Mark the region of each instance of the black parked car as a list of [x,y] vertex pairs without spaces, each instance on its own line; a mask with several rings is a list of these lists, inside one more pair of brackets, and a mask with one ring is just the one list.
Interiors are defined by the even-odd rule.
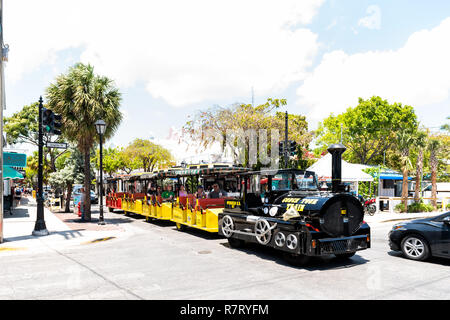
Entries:
[[431,256],[450,258],[450,211],[438,216],[401,223],[394,225],[392,229],[389,233],[389,243],[392,250],[397,251],[402,251],[407,258],[415,260],[425,260]]

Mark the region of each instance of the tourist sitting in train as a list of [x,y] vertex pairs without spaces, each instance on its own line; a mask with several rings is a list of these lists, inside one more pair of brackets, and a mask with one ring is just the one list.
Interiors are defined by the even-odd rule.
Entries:
[[215,199],[219,198],[226,197],[227,194],[222,190],[219,188],[219,184],[218,183],[214,183],[213,186],[213,190],[210,192],[208,197],[211,199]]
[[178,195],[180,197],[187,197],[188,195],[188,194],[185,189],[184,185],[180,185]]
[[199,185],[197,189],[197,193],[196,191],[195,196],[198,199],[205,199],[207,198],[207,194],[205,193],[204,188],[202,185]]
[[153,201],[156,193],[156,189],[154,185],[152,184],[149,189],[148,189],[146,194],[147,200],[147,204],[149,204],[150,205]]
[[162,191],[160,186],[157,186],[155,195],[158,197],[161,197],[162,195]]
[[172,186],[170,185],[168,185],[166,190],[162,192],[162,197],[163,199],[167,199],[171,200],[175,197],[175,193],[172,190]]

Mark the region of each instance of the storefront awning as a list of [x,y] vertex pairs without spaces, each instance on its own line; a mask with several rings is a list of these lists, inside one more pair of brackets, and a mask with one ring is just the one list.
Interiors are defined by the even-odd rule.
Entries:
[[13,168],[9,166],[3,166],[3,179],[22,179],[24,178],[22,174]]
[[[380,178],[380,179],[387,180],[403,180],[403,176],[398,174],[385,174],[381,173]],[[409,177],[408,176],[408,180],[410,180],[413,178]]]

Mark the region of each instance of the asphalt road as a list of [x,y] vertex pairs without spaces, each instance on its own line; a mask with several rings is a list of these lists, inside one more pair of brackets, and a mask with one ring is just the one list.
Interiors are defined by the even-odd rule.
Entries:
[[0,260],[0,299],[231,299],[446,299],[450,299],[450,260],[434,259],[427,262],[418,262],[405,259],[399,253],[391,252],[387,240],[387,234],[394,222],[372,224],[372,248],[360,252],[348,261],[340,261],[334,258],[316,259],[307,267],[298,268],[287,265],[277,251],[252,244],[243,249],[230,249],[226,240],[214,235],[195,230],[179,232],[172,223],[163,221],[148,223],[143,219],[135,216],[128,217],[115,213],[106,213],[106,217],[121,218],[122,225],[133,235],[41,254],[23,254],[4,257]]

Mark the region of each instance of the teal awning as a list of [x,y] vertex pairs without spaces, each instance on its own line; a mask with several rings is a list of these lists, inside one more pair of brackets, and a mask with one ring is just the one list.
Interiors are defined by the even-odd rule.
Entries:
[[3,166],[3,179],[22,179],[24,178],[22,174],[13,168],[9,166]]

